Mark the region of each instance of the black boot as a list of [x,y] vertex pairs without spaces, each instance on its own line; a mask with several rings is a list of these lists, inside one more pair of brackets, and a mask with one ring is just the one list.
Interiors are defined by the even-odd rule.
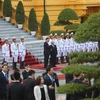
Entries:
[[20,69],[24,69],[24,61],[21,61],[20,65]]
[[17,63],[13,62],[13,70],[17,69],[16,68],[16,64]]

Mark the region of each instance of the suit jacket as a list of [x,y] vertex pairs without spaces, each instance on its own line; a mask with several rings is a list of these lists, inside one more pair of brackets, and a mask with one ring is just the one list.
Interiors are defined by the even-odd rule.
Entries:
[[28,78],[28,73],[25,69],[22,73],[23,79],[24,79]]
[[23,84],[25,85],[28,92],[28,100],[35,100],[34,96],[33,91],[35,84],[35,79],[30,78],[29,76],[28,78],[24,80]]
[[51,52],[51,56],[56,56],[57,54],[57,48],[55,44],[54,47],[51,45],[50,46]]
[[[35,86],[34,89],[35,100],[41,100],[41,93],[40,86]],[[48,94],[48,90],[46,85],[43,85],[44,89],[45,95],[46,100],[50,100]]]
[[44,55],[50,55],[50,47],[48,43],[46,42],[44,42]]
[[[69,95],[68,95],[70,99],[68,100],[80,100],[84,98],[85,98],[85,93],[83,93],[79,92],[81,93],[77,93]],[[75,82],[73,83],[85,84],[79,79],[73,79],[73,80],[68,83],[70,83]]]
[[28,98],[27,91],[25,86],[19,82],[13,82],[7,85],[7,100],[28,100]]
[[6,87],[8,83],[8,81],[4,75],[2,71],[0,73],[0,97],[1,99],[3,95],[6,94]]
[[[53,71],[53,75],[52,75],[56,84],[57,87],[59,87],[59,82],[57,74],[54,72]],[[41,75],[45,78],[45,75],[47,75],[47,72],[46,72]]]
[[[55,80],[53,76],[51,81],[50,77],[49,77],[47,73],[43,78],[44,78],[44,84],[46,84],[48,88],[48,92],[49,94],[50,100],[57,100],[55,98]],[[54,88],[54,89],[50,89],[49,87],[51,84]]]

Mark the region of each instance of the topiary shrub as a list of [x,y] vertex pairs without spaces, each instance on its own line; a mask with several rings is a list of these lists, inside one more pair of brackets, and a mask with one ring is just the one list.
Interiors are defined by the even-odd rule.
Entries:
[[57,88],[58,93],[62,94],[66,93],[69,94],[73,94],[77,93],[84,92],[87,86],[86,84],[72,83],[68,83],[70,84],[66,84],[61,86]]
[[89,62],[93,62],[91,63],[95,62],[100,61],[100,51],[95,51],[97,52],[76,52],[70,53],[68,56],[71,58],[70,62],[71,64],[75,64],[76,63],[81,64],[87,62],[85,63]]
[[72,24],[65,26],[64,29],[69,30],[77,31],[77,30],[79,26],[79,24]]
[[[73,23],[72,22],[70,22],[70,20],[78,20],[78,16],[74,10],[70,8],[67,8],[61,11],[60,14],[58,15],[58,20],[54,23],[54,26],[65,26],[64,29],[66,29],[66,31],[71,30],[71,31],[77,31],[75,30],[76,28],[75,27],[78,27],[78,25],[77,24],[73,25]],[[66,26],[65,25],[66,25]],[[67,26],[68,25],[68,26]],[[70,25],[70,26],[69,26]]]
[[61,11],[58,17],[58,20],[61,21],[76,20],[78,19],[78,16],[74,10],[70,8],[65,8],[65,9]]
[[17,6],[16,11],[15,19],[18,24],[23,24],[25,20],[25,14],[23,4],[20,0]]
[[[3,11],[3,15],[6,17],[11,17],[12,15],[12,7],[11,0],[4,0]],[[0,2],[1,4],[1,0]]]
[[28,22],[28,27],[30,31],[36,31],[38,28],[38,23],[36,18],[36,14],[33,8],[30,10]]
[[48,35],[50,32],[50,24],[49,17],[47,13],[45,13],[41,22],[41,34],[44,35]]
[[99,51],[100,49],[100,11],[99,13],[95,13],[91,14],[85,22],[80,25],[79,26],[79,27],[76,32],[74,38],[76,42],[80,43],[81,42],[94,41],[98,41]]

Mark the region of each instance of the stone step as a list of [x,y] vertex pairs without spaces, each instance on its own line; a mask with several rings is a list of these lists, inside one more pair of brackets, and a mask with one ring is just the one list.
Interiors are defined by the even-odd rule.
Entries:
[[3,40],[5,37],[9,37],[7,38],[12,39],[13,37],[17,37],[15,38],[18,39],[23,36],[25,38],[33,38],[34,39],[36,37],[31,37],[31,36],[26,34],[26,35],[21,34],[23,35],[19,34],[19,35],[14,34],[16,35],[13,34],[11,35],[6,35],[2,36],[4,35],[0,36]]
[[16,28],[18,27],[10,24],[8,25],[0,25],[0,28],[14,28],[12,27]]
[[12,34],[10,35],[17,34],[24,34],[25,32],[26,31],[14,30],[10,30],[6,31],[0,31],[0,35],[2,33],[3,34],[4,33],[5,35]]
[[[23,29],[18,29],[17,26],[15,26],[8,22],[4,21],[4,19],[0,18],[0,39],[1,37],[3,41],[6,37],[7,38],[9,39],[9,43],[12,43],[12,37],[16,37],[18,43],[19,41],[20,43],[20,37],[23,36],[24,36],[25,40],[26,48],[29,53],[30,51],[32,55],[33,55],[41,61],[43,62],[44,59],[43,54],[43,48],[44,40],[40,40],[37,38],[31,35],[29,34],[31,33],[26,33],[28,32],[21,30]],[[1,47],[0,50],[0,62],[2,62],[2,56]],[[12,58],[10,58],[9,65],[10,66],[12,66]],[[19,65],[18,66],[19,68]]]

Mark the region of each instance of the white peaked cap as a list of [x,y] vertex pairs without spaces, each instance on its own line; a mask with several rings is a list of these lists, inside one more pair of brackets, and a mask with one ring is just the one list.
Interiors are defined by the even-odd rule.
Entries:
[[16,37],[14,37],[11,39],[16,39]]
[[8,40],[8,38],[5,38],[5,40]]
[[69,33],[66,33],[66,35],[69,35]]
[[57,35],[57,33],[53,34],[56,35]]
[[23,36],[22,36],[21,39],[25,37]]
[[64,33],[61,33],[60,36],[64,35]]
[[54,40],[50,41],[53,42],[54,42]]
[[71,32],[71,35],[73,35],[73,32]]
[[51,37],[53,34],[50,34]]

